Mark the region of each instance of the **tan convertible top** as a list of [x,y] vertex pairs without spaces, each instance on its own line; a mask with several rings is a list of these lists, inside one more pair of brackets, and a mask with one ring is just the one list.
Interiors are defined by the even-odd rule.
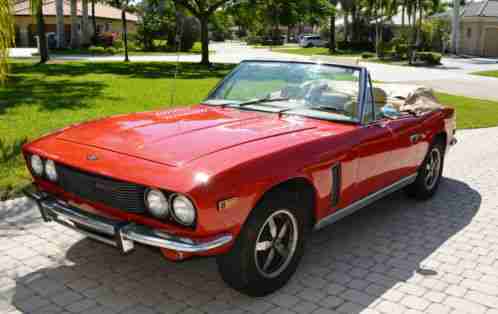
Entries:
[[390,105],[400,112],[409,111],[421,114],[442,108],[442,104],[437,99],[432,89],[417,85],[395,84],[375,84],[374,89],[374,96],[377,107],[382,107],[386,105]]

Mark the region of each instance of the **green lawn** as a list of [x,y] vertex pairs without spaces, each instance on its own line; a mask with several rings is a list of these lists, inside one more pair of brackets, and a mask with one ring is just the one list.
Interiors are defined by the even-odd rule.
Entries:
[[[20,154],[20,148],[23,142],[34,139],[46,133],[73,123],[111,115],[170,107],[170,98],[173,80],[174,63],[96,63],[74,62],[34,65],[33,61],[14,62],[12,69],[13,73],[5,87],[0,86],[0,199],[14,194],[30,180]],[[231,69],[234,65],[218,65],[211,71],[196,64],[181,64],[177,83],[175,105],[180,106],[199,102],[220,79]],[[458,128],[470,128],[494,126],[498,125],[498,102],[485,101],[442,94],[439,94],[441,101],[457,108]]]
[[[13,74],[6,86],[0,88],[0,199],[6,190],[17,189],[30,180],[20,155],[20,146],[24,141],[36,138],[43,134],[76,122],[117,114],[170,107],[170,97],[172,89],[174,63],[93,63],[75,62],[59,64],[35,65],[31,62],[18,62],[13,65]],[[229,65],[218,65],[212,72],[196,64],[182,64],[176,85],[176,95],[175,104],[179,106],[196,103],[203,99],[213,87],[233,66]]]
[[498,78],[498,70],[494,71],[488,71],[480,72],[472,73],[475,75],[486,76],[491,77]]
[[455,108],[457,119],[457,126],[459,129],[480,128],[498,126],[498,102],[494,101],[484,100],[452,95],[441,93],[436,93],[440,102],[447,106]]

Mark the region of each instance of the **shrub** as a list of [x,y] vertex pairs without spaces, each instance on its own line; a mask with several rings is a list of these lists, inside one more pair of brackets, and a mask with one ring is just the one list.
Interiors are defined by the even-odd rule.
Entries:
[[196,41],[200,39],[201,30],[199,21],[195,17],[189,16],[185,16],[187,17],[182,17],[183,21],[184,22],[180,22],[180,25],[183,25],[181,40],[181,51],[190,51],[193,47]]
[[409,45],[407,44],[397,44],[399,45],[395,45],[394,49],[397,57],[401,59],[407,59],[408,57],[409,49]]
[[420,60],[429,65],[440,65],[441,63],[442,55],[441,53],[431,52],[416,52],[415,55],[416,60]]
[[352,42],[344,41],[338,41],[337,44],[337,48],[340,50],[344,50],[365,51],[374,51],[375,46],[373,42],[361,41]]
[[117,33],[110,32],[106,32],[98,35],[97,39],[97,43],[102,46],[107,47],[112,46],[114,42],[115,41],[119,38],[119,34]]
[[362,59],[367,59],[374,58],[376,55],[375,54],[370,52],[365,52],[367,53],[364,53],[360,56],[362,56]]
[[405,60],[408,58],[409,50],[409,45],[405,37],[401,36],[401,37],[394,38],[392,41],[393,51],[395,55],[398,59]]
[[249,35],[251,36],[247,36],[246,41],[248,45],[258,45],[262,44],[263,41],[261,37],[259,36]]
[[[120,49],[118,48],[123,48],[124,46],[124,41],[120,38],[118,38],[113,42],[112,47],[116,48]],[[128,45],[130,41],[128,39]]]
[[105,52],[105,48],[101,46],[90,46],[88,49],[88,51],[92,54],[104,54]]
[[114,47],[108,47],[106,48],[105,49],[105,53],[113,55],[119,53],[119,49]]
[[380,41],[377,45],[377,53],[379,58],[383,58],[387,56],[387,57],[391,57],[393,53],[393,44],[390,42]]

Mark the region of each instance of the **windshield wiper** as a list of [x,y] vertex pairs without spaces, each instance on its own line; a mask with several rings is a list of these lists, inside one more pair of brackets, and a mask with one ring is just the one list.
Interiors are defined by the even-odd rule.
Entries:
[[351,114],[347,111],[339,108],[334,107],[324,106],[310,106],[310,109],[314,109],[324,111],[328,111],[343,114],[347,114],[345,115]]
[[270,98],[272,97],[264,97],[266,98],[256,99],[244,102],[237,104],[238,107],[242,107],[259,104],[266,103],[276,102],[283,101],[287,101],[291,99],[287,97]]
[[277,113],[281,114],[285,113],[289,111],[292,111],[304,109],[308,109],[313,110],[313,109],[323,111],[328,111],[338,113],[345,115],[349,115],[350,113],[348,111],[334,107],[324,106],[315,106],[307,104],[307,105],[295,107],[293,108],[287,108],[280,111]]

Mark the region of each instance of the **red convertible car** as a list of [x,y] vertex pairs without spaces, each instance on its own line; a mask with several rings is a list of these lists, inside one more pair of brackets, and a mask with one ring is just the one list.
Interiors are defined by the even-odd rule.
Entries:
[[405,188],[409,195],[422,199],[430,198],[436,191],[440,182],[445,154],[455,142],[455,114],[453,109],[443,107],[423,112],[401,109],[392,104],[403,99],[391,99],[373,87],[368,71],[364,67],[307,62],[245,61],[233,70],[210,94],[205,101],[192,107],[116,116],[69,127],[29,143],[23,147],[23,153],[35,183],[25,193],[35,200],[45,221],[53,221],[74,229],[94,239],[116,247],[126,254],[139,244],[160,248],[166,258],[179,261],[194,256],[216,256],[221,277],[232,287],[251,296],[265,296],[283,286],[295,271],[303,254],[309,231],[328,225],[399,189]]

